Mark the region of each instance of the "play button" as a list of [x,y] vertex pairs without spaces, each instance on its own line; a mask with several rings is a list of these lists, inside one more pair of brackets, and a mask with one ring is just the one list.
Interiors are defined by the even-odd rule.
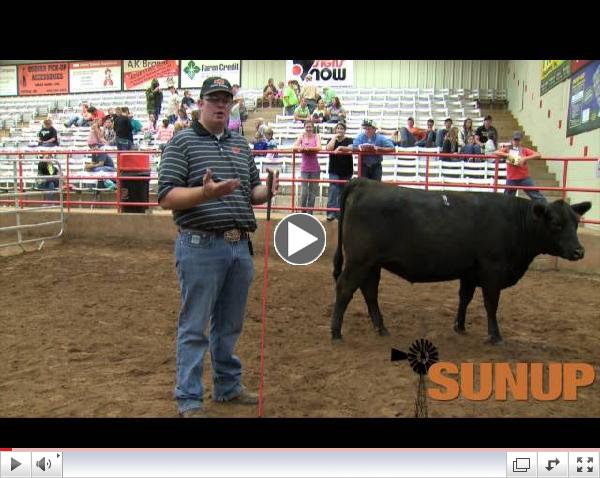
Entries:
[[11,464],[10,469],[11,467],[11,472],[13,471],[22,464],[22,463],[18,461],[11,457]]
[[286,262],[292,265],[308,265],[315,261],[321,256],[325,249],[326,243],[326,232],[321,222],[311,215],[303,213],[298,213],[294,214],[290,214],[280,221],[275,230],[274,236],[275,248],[280,257]]

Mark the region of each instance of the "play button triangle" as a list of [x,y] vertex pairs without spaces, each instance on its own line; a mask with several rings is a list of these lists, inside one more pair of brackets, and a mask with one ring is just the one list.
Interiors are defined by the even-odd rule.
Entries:
[[295,225],[290,221],[288,224],[288,257],[302,250],[312,244],[319,240],[318,238]]

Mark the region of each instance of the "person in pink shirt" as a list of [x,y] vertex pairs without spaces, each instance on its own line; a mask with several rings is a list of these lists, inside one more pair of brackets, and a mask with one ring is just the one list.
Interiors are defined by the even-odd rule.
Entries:
[[172,138],[174,131],[173,125],[169,124],[169,120],[166,118],[162,120],[162,124],[157,128],[157,139],[162,142],[167,142]]
[[152,113],[148,115],[149,117],[148,122],[144,128],[143,127],[143,131],[148,132],[152,134],[156,134],[157,132],[155,115]]
[[[301,174],[301,179],[320,179],[320,166],[318,161],[317,154],[321,149],[321,140],[319,135],[315,133],[314,123],[311,121],[306,121],[304,126],[305,130],[303,134],[297,139],[293,148],[302,153]],[[309,182],[307,183],[302,183],[300,205],[301,208],[313,208],[315,203],[316,196],[318,189],[318,182]],[[307,214],[313,214],[312,210],[304,210]]]

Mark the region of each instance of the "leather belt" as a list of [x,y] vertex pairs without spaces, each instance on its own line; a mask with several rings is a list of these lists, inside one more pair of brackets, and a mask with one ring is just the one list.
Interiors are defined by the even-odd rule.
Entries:
[[199,229],[192,228],[186,227],[181,227],[179,230],[182,232],[187,232],[210,235],[216,237],[223,237],[226,241],[231,242],[237,242],[243,239],[250,239],[250,233],[245,230],[235,229],[231,229],[224,231],[218,231]]

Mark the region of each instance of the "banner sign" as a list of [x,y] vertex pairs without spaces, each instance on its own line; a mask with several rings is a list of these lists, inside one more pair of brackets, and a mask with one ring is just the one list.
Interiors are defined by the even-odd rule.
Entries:
[[178,88],[179,84],[179,60],[123,60],[124,82],[124,90],[144,90],[150,87],[151,80],[155,78],[159,81],[161,88],[167,88],[172,85]]
[[598,128],[600,127],[600,60],[596,60],[583,67],[579,72],[572,76],[570,86],[568,116],[567,136],[575,135]]
[[181,60],[180,70],[181,84],[181,88],[200,88],[205,79],[212,76],[219,76],[227,79],[232,84],[241,84],[241,60]]
[[593,60],[571,60],[571,75],[572,75],[578,71],[586,65],[592,61]]
[[569,60],[543,60],[542,63],[541,86],[541,94],[542,96],[560,83],[568,78],[571,73]]
[[295,79],[302,83],[309,73],[312,77],[313,84],[324,86],[353,86],[353,60],[286,60],[286,82]]
[[30,64],[18,66],[18,91],[19,95],[35,95],[58,94],[67,94],[69,91],[68,84],[69,80],[68,71],[68,63],[62,63]]
[[92,61],[71,63],[69,69],[69,87],[70,93],[89,92],[121,91],[121,60],[102,60],[100,61]]
[[17,96],[17,65],[10,65],[8,66],[0,66],[0,96]]

